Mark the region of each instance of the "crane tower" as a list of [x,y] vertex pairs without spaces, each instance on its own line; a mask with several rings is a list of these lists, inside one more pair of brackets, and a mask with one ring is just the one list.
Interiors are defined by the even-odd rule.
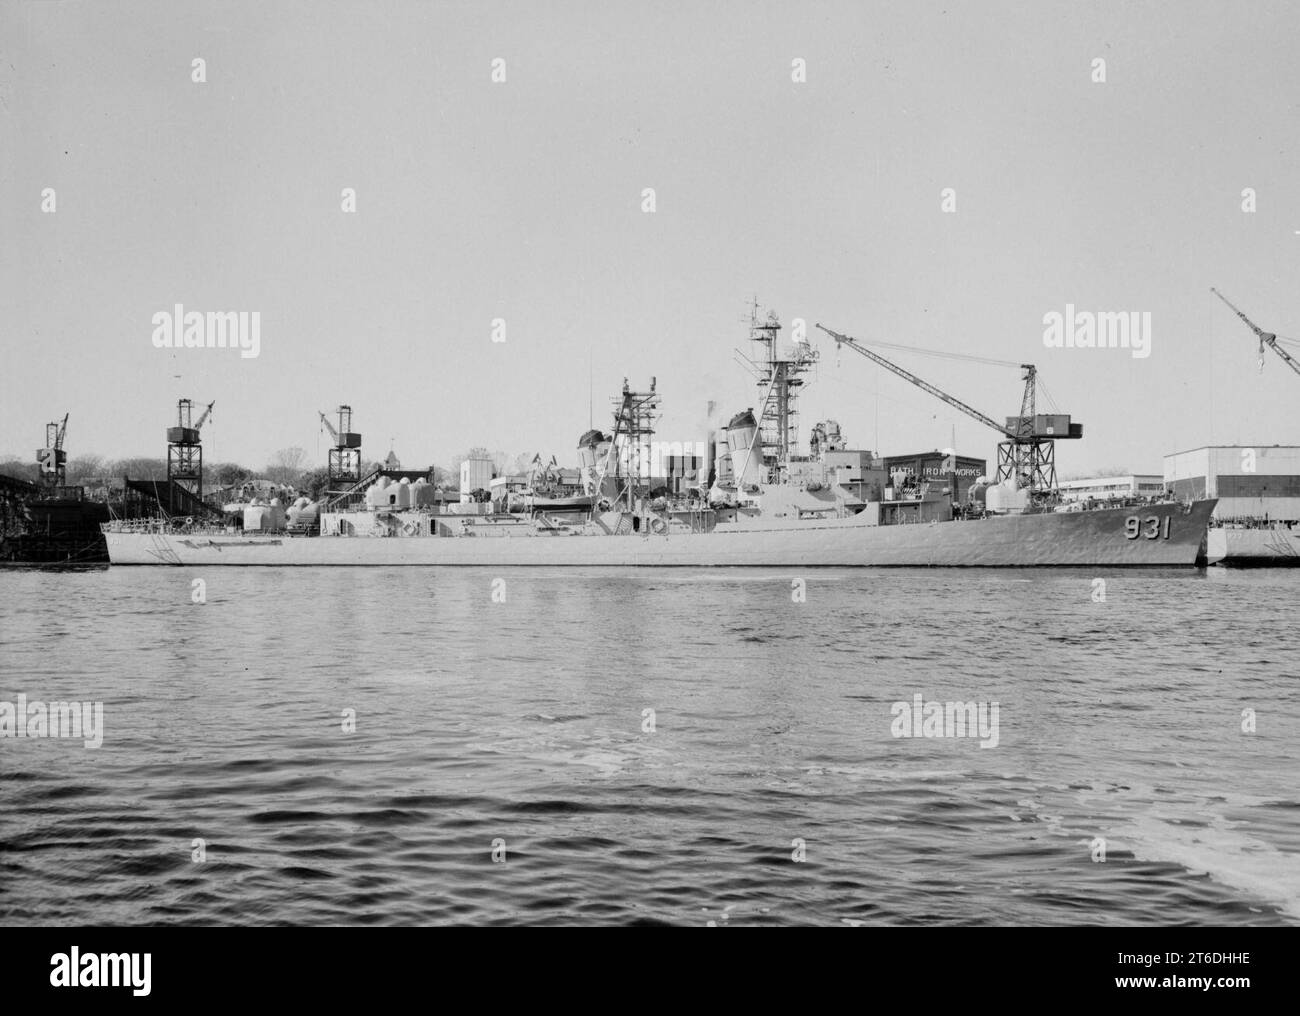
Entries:
[[1072,422],[1068,414],[1039,415],[1036,411],[1037,370],[1033,364],[1019,364],[1025,384],[1019,416],[1005,418],[1005,424],[1001,424],[869,349],[857,340],[817,324],[818,328],[833,338],[839,346],[847,346],[1003,435],[1004,439],[998,444],[997,483],[1014,482],[1018,489],[1028,489],[1038,504],[1050,502],[1058,496],[1054,457],[1056,439],[1081,439],[1083,431],[1082,424]]
[[361,434],[352,430],[352,408],[347,405],[338,405],[336,412],[338,422],[337,427],[322,413],[318,414],[336,444],[329,450],[328,465],[328,493],[332,495],[344,493],[361,480]]
[[181,488],[190,492],[201,502],[203,490],[203,459],[200,432],[205,422],[209,419],[215,402],[210,402],[196,421],[192,419],[194,404],[191,399],[183,398],[177,402],[177,425],[167,429],[168,452],[167,465],[169,512],[175,514],[182,510],[176,491]]
[[63,446],[67,427],[68,413],[61,422],[51,422],[46,425],[46,436],[45,447],[36,450],[36,460],[39,466],[41,485],[46,489],[65,486],[67,456]]

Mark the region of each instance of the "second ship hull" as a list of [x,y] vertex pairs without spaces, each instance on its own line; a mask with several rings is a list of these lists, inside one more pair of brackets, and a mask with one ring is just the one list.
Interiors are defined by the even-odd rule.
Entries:
[[292,537],[280,535],[107,532],[108,551],[112,564],[195,566],[396,566],[833,567],[900,567],[1193,566],[1203,559],[1208,521],[1215,502],[1210,499],[1189,506],[1170,504],[1079,512],[1008,516],[979,520],[879,526],[865,523],[862,516],[814,521],[775,520],[715,529],[707,533],[674,532],[619,535],[541,534],[525,527],[492,535],[395,537],[357,536]]
[[1231,528],[1217,527],[1209,530],[1207,540],[1208,564],[1241,567],[1300,567],[1300,527],[1293,529],[1278,526],[1269,528]]

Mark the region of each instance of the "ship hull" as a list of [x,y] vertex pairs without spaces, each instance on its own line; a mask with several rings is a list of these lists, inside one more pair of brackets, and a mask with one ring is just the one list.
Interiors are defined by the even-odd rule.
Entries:
[[120,532],[106,533],[110,561],[115,565],[234,566],[390,566],[837,567],[960,567],[1193,566],[1204,560],[1207,526],[1215,501],[1201,501],[1187,508],[1176,504],[909,525],[870,526],[857,517],[818,522],[777,520],[699,533],[607,535],[537,534],[527,529],[503,535],[390,537],[358,536],[208,535]]
[[1209,564],[1231,567],[1300,567],[1300,527],[1293,529],[1275,527],[1255,529],[1211,528],[1207,537],[1207,560]]
[[0,539],[0,562],[20,564],[67,564],[72,565],[105,564],[110,561],[101,527],[110,518],[107,504],[76,498],[32,500],[26,506],[28,518],[23,532]]

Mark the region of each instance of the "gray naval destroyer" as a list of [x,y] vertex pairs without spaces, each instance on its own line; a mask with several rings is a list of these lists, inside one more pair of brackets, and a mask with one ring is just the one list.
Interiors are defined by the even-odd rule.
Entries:
[[588,430],[578,442],[578,483],[557,490],[547,469],[534,472],[523,485],[502,484],[485,459],[463,462],[460,501],[449,504],[424,478],[360,473],[360,436],[341,426],[330,462],[339,490],[317,502],[254,504],[225,526],[175,518],[108,522],[103,527],[112,564],[195,566],[447,566],[782,567],[929,566],[960,567],[1193,566],[1204,560],[1207,526],[1216,501],[1150,501],[1094,509],[1062,504],[1056,490],[1054,441],[1082,437],[1082,427],[1065,416],[1036,413],[1036,370],[1023,364],[1025,390],[1019,415],[998,423],[869,350],[857,340],[823,328],[836,342],[880,364],[1001,433],[996,475],[968,483],[960,498],[955,454],[928,476],[902,475],[870,451],[849,448],[833,420],[814,426],[806,455],[798,452],[795,404],[806,374],[819,356],[807,341],[786,341],[774,314],[761,321],[755,312],[749,333],[755,355],[744,357],[759,383],[758,406],[712,422],[705,440],[667,448],[651,440],[661,401],[653,379],[648,392],[624,389],[614,402],[612,431]]

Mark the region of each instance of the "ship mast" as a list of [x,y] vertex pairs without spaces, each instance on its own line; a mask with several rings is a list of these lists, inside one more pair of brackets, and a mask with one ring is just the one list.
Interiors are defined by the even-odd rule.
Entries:
[[[620,501],[624,501],[629,512],[635,510],[635,499],[642,492],[643,482],[650,479],[651,461],[650,439],[654,432],[654,425],[659,414],[660,397],[656,391],[656,378],[652,377],[649,392],[632,392],[625,377],[621,396],[614,399],[614,430],[610,440],[610,450],[601,466],[596,490],[602,490],[611,457],[615,464],[615,481],[618,489],[612,503],[616,507]],[[626,471],[622,467],[624,464],[623,450],[626,450]],[[644,483],[645,490],[649,488],[649,482]]]
[[798,435],[796,403],[799,390],[805,383],[804,376],[819,356],[809,343],[797,337],[791,343],[783,343],[779,334],[782,328],[776,313],[769,311],[766,320],[760,320],[757,299],[750,311],[750,342],[755,355],[738,354],[754,375],[757,385],[764,393],[759,422],[762,462],[765,483],[780,483],[788,478],[789,457],[797,452]]

